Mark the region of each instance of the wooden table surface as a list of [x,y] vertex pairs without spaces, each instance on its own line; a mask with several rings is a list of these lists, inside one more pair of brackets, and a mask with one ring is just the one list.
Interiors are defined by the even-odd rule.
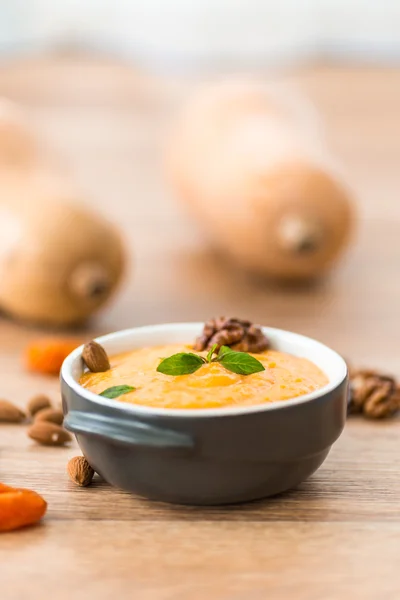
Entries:
[[[105,61],[61,57],[0,65],[0,93],[25,104],[41,132],[66,157],[77,180],[91,200],[123,227],[135,258],[130,277],[115,303],[80,334],[85,337],[137,324],[179,320],[203,320],[215,314],[230,313],[315,336],[351,359],[356,364],[384,367],[399,375],[400,240],[399,236],[400,142],[400,70],[317,67],[273,77],[278,82],[297,82],[307,92],[327,121],[329,142],[344,165],[359,202],[360,223],[352,250],[333,276],[312,289],[284,290],[250,280],[226,265],[208,249],[201,231],[175,204],[160,175],[160,149],[169,114],[187,90],[187,83],[143,76],[128,67]],[[349,421],[342,436],[319,471],[297,489],[282,496],[242,506],[202,509],[163,505],[137,498],[97,481],[90,489],[78,489],[68,480],[65,469],[68,459],[77,453],[77,447],[49,449],[35,445],[26,436],[25,426],[2,426],[0,433],[0,480],[18,486],[32,487],[44,495],[49,504],[48,516],[40,526],[0,536],[0,597],[5,600],[134,598],[139,600],[261,600],[278,597],[289,600],[396,599],[400,598],[400,495],[399,420],[379,424],[356,419]],[[43,333],[2,319],[0,323],[0,395],[23,405],[35,392],[47,392],[58,402],[58,381],[26,373],[20,357],[26,343]]]

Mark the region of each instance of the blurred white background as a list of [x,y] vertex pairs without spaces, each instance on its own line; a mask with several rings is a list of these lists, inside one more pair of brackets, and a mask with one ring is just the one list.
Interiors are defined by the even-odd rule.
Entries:
[[181,68],[225,66],[231,62],[238,65],[293,62],[314,59],[344,59],[393,62],[400,58],[400,0],[142,0],[55,0],[0,0],[0,50],[4,54],[71,48],[106,51],[159,67],[166,65]]

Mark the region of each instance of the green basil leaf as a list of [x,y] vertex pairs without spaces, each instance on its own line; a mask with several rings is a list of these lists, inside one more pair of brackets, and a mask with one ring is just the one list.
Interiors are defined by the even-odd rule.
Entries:
[[232,372],[242,375],[248,375],[259,372],[264,371],[265,369],[261,362],[249,354],[244,352],[229,351],[223,354],[222,357],[218,357],[218,361],[223,367]]
[[209,364],[212,360],[212,358],[215,351],[218,345],[216,344],[214,344],[210,349],[206,357],[206,360]]
[[116,385],[118,386],[113,386],[106,389],[102,392],[99,395],[106,398],[113,399],[125,394],[129,393],[135,390],[137,388],[127,385]]
[[158,372],[168,375],[172,375],[176,376],[181,375],[194,373],[196,371],[205,363],[205,359],[202,357],[192,353],[185,353],[181,352],[171,356],[161,361],[157,368]]
[[230,347],[226,346],[221,346],[217,357],[216,360],[219,361],[225,354],[234,352]]

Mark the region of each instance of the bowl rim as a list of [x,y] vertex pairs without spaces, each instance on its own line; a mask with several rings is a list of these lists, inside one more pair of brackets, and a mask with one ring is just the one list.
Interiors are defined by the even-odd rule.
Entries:
[[[281,336],[302,343],[306,346],[310,344],[330,353],[332,360],[336,360],[340,375],[318,390],[298,397],[280,402],[274,402],[247,406],[212,408],[186,409],[177,409],[157,407],[120,402],[102,397],[81,386],[75,379],[72,372],[73,365],[78,357],[82,354],[83,344],[72,351],[64,361],[60,373],[60,379],[78,395],[83,397],[97,405],[113,408],[139,416],[178,417],[188,418],[199,417],[211,417],[232,416],[285,409],[294,406],[308,403],[330,393],[341,385],[347,379],[348,369],[345,360],[335,351],[315,339],[290,331],[271,327],[261,326],[266,335]],[[198,322],[182,322],[180,323],[169,323],[140,326],[121,330],[94,338],[98,343],[102,344],[138,334],[154,333],[157,329],[161,332],[191,328],[200,330],[204,323]]]

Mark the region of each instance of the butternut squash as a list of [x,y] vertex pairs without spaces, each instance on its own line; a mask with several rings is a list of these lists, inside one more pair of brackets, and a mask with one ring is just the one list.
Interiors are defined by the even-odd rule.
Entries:
[[198,217],[214,242],[229,257],[239,265],[250,271],[280,279],[307,279],[316,277],[331,267],[347,245],[354,222],[354,211],[348,191],[333,168],[316,121],[292,97],[273,92],[257,81],[222,81],[206,87],[187,105],[176,125],[167,153],[167,174],[176,193]]
[[48,165],[35,136],[28,131],[22,120],[18,120],[14,111],[5,110],[6,104],[0,102],[0,310],[22,320],[53,326],[75,325],[84,321],[110,298],[122,277],[125,261],[125,251],[120,234],[109,222],[98,213],[85,208],[83,199],[70,182]]

